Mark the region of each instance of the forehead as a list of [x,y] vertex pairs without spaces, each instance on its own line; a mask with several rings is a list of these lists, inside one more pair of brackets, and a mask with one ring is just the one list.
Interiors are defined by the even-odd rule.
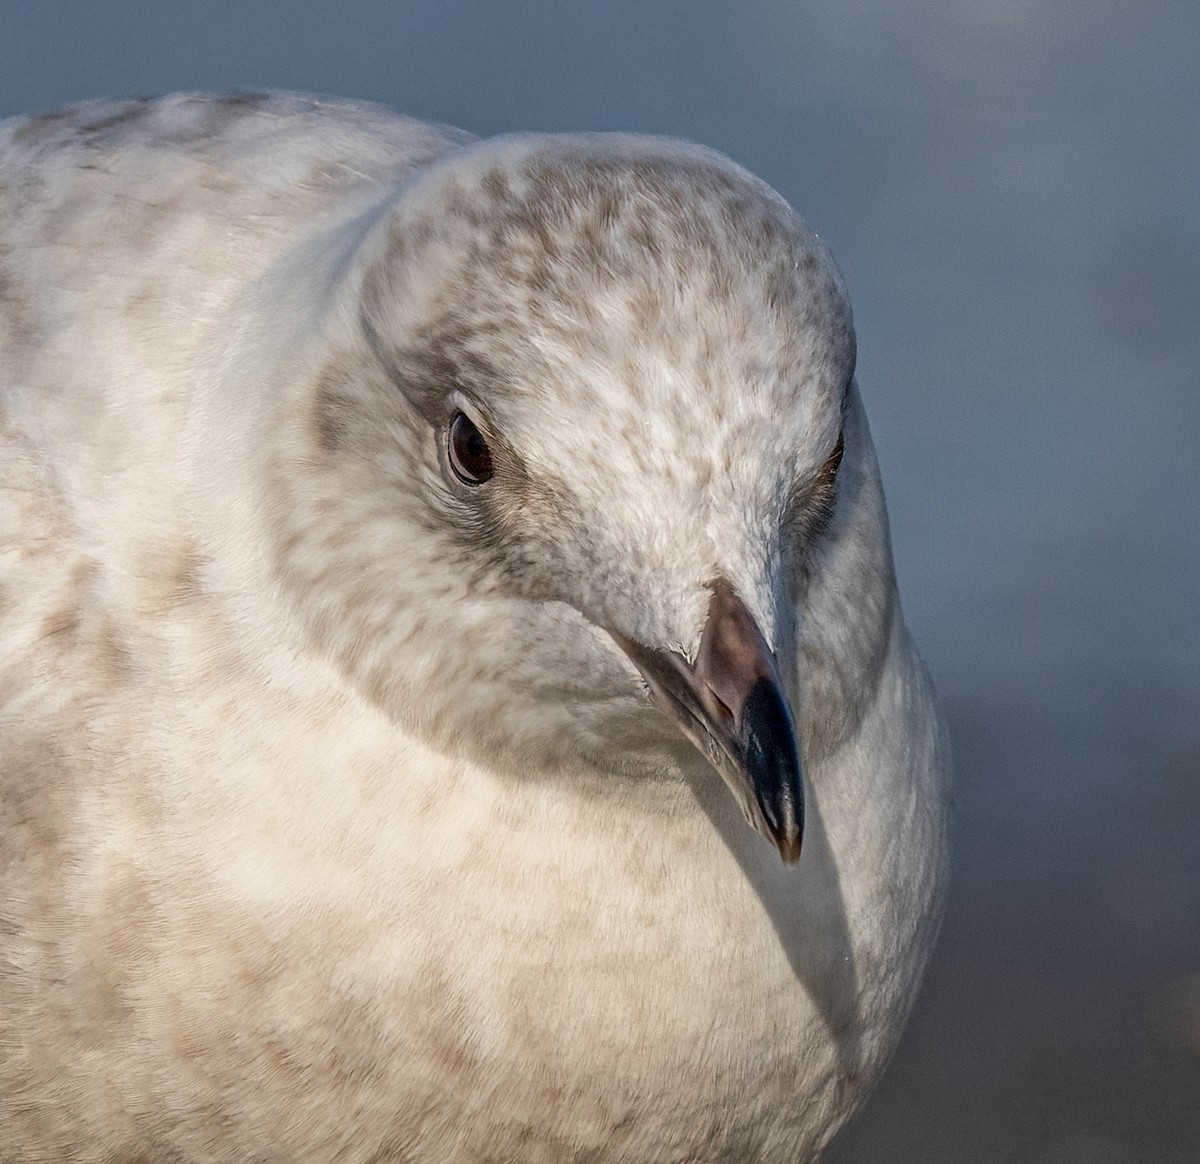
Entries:
[[850,312],[839,277],[824,247],[778,195],[724,158],[696,147],[650,139],[598,135],[580,138],[543,137],[486,145],[434,177],[393,224],[391,268],[407,286],[405,361],[424,363],[442,383],[451,380],[510,430],[522,427],[532,403],[551,402],[562,420],[677,430],[683,417],[731,430],[769,418],[807,427],[838,398],[853,366],[854,342]]

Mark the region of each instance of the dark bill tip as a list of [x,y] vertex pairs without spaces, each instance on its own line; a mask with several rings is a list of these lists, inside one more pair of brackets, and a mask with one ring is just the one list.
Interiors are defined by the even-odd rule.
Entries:
[[644,676],[654,698],[723,777],[752,826],[776,847],[785,864],[799,860],[804,822],[802,774],[794,723],[774,656],[752,615],[727,582],[720,578],[714,584],[708,619],[694,664],[675,651],[650,648],[615,633],[614,637]]
[[767,678],[760,678],[753,685],[745,701],[737,728],[743,767],[749,779],[767,831],[785,863],[795,863],[800,857],[804,822],[803,783],[792,715],[779,684]]

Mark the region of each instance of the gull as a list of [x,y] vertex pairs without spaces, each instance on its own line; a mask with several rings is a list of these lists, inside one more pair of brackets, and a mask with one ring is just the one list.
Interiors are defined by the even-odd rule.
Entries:
[[895,1046],[935,937],[943,894],[949,753],[931,686],[906,629],[897,597],[881,481],[854,373],[855,335],[843,282],[823,244],[776,192],[716,152],[673,140],[622,134],[514,135],[485,140],[360,103],[284,94],[178,95],[155,100],[97,101],[0,124],[0,1160],[229,1162],[811,1162],[869,1091]]

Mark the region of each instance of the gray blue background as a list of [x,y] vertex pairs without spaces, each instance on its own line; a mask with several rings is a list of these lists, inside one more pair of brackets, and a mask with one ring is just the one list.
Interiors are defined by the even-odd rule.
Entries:
[[857,313],[862,384],[886,476],[905,606],[948,705],[960,766],[953,890],[941,945],[903,1045],[875,1098],[829,1152],[828,1164],[1194,1164],[1200,1157],[1200,400],[1200,7],[1191,0],[740,0],[544,0],[133,2],[0,0],[0,116],[50,108],[78,98],[198,88],[286,87],[362,97],[485,134],[514,129],[627,129],[687,136],[721,149],[775,185],[829,241],[847,276]]

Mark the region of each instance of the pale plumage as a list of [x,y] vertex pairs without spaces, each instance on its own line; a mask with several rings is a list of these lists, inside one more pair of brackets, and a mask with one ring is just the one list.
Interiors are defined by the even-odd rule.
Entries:
[[[855,385],[850,310],[825,249],[775,194],[717,154],[677,142],[624,136],[517,136],[485,142],[358,104],[287,96],[183,97],[93,104],[0,126],[0,854],[0,1160],[363,1161],[800,1161],[813,1159],[881,1070],[912,999],[939,915],[948,757],[931,696],[898,610],[879,475]],[[808,817],[798,863],[800,788],[787,705],[755,701],[786,689],[794,716]]]

